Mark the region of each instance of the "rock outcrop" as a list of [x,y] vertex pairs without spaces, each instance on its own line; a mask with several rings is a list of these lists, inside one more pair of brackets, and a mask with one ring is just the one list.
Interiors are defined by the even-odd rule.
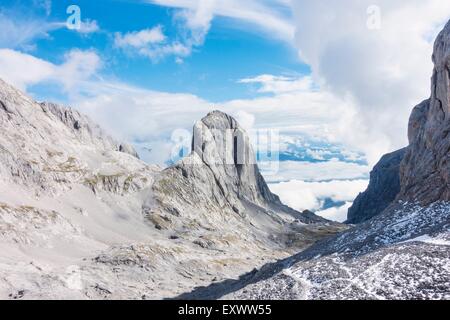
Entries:
[[92,143],[101,146],[106,149],[113,150],[129,154],[134,157],[139,158],[138,154],[134,148],[134,147],[127,143],[119,142],[104,131],[99,125],[95,123],[89,118],[76,110],[53,103],[44,102],[40,104],[44,112],[53,114],[70,130],[82,141],[86,143]]
[[450,21],[439,35],[435,43],[433,56],[434,68],[431,87],[431,98],[415,108],[412,114],[409,125],[409,135],[410,145],[401,167],[401,191],[398,198],[407,201],[418,201],[425,205],[438,201],[450,201],[450,195]]
[[357,224],[366,221],[379,214],[391,204],[395,199],[400,191],[400,165],[406,153],[406,149],[402,149],[395,152],[385,155],[381,159],[376,165],[370,175],[370,182],[368,188],[356,198],[353,204],[349,209],[347,223],[352,224]]
[[[196,297],[207,297],[211,295],[211,288],[215,288],[214,298],[239,299],[429,299],[450,299],[450,274],[449,270],[450,252],[450,54],[450,20],[436,40],[433,57],[435,67],[433,72],[431,97],[415,107],[410,118],[408,134],[410,143],[407,149],[385,156],[372,174],[369,189],[359,198],[349,219],[365,218],[366,214],[375,214],[372,218],[342,233],[327,239],[286,260],[267,266],[256,272],[242,276],[240,280],[225,286],[217,285],[190,293]],[[374,198],[372,203],[367,202],[375,191],[390,187],[386,182],[398,172],[398,164],[403,152],[404,156],[400,164],[400,191],[392,202],[385,209],[381,209],[388,201],[383,199],[381,208],[379,199]],[[380,180],[378,171],[386,165],[388,174]],[[390,192],[389,198],[393,197],[394,192]]]
[[162,204],[168,199],[172,202],[169,206],[176,207],[178,212],[191,210],[187,204],[215,211],[232,212],[245,218],[248,212],[261,211],[277,219],[288,217],[290,221],[296,220],[302,223],[326,222],[325,220],[313,214],[300,213],[282,204],[279,198],[270,191],[256,164],[256,157],[247,134],[239,125],[235,119],[220,111],[213,111],[195,125],[193,130],[192,153],[175,165],[164,171],[159,180],[155,183],[154,188]]

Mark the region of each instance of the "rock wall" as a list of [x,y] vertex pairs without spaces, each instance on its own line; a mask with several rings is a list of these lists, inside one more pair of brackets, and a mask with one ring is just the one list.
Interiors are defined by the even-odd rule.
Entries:
[[431,98],[418,106],[413,111],[409,125],[409,132],[410,146],[401,167],[401,192],[398,198],[407,201],[418,201],[424,205],[439,201],[450,201],[450,195],[450,68],[450,21],[439,35],[435,43],[433,56],[434,68],[431,87]]
[[395,152],[383,156],[374,168],[370,175],[370,182],[367,190],[359,195],[355,200],[353,204],[349,209],[347,223],[354,224],[361,223],[370,219],[380,213],[389,206],[396,197],[400,191],[400,165],[406,152],[406,149],[402,149]]
[[[419,203],[424,206],[440,201],[450,201],[450,21],[441,32],[435,41],[433,57],[434,67],[431,86],[431,97],[418,105],[414,108],[410,117],[408,131],[409,146],[392,154],[385,156],[375,168],[372,174],[368,190],[358,197],[348,213],[348,223],[355,223],[363,222],[381,213],[395,200]],[[399,175],[399,184],[396,182]]]

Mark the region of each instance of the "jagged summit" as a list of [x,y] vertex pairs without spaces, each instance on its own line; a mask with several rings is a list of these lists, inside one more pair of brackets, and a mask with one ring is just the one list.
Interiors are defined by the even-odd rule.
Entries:
[[[278,197],[270,191],[256,164],[256,157],[247,134],[234,118],[220,111],[213,111],[194,125],[193,132],[192,153],[172,167],[167,169],[162,176],[161,183],[155,184],[157,191],[166,190],[162,185],[171,185],[170,193],[177,193],[170,199],[182,199],[189,195],[198,200],[194,203],[205,204],[213,210],[226,210],[242,216],[248,216],[249,212],[261,211],[276,219],[289,216],[291,220],[297,220],[303,223],[324,222],[325,220],[313,214],[303,214],[283,205]],[[186,206],[179,204],[180,211],[186,210]]]
[[[213,111],[205,117],[194,126],[193,146],[193,150],[202,160],[208,167],[217,166],[222,166],[224,175],[215,170],[217,174],[215,179],[220,183],[224,183],[221,187],[225,190],[229,189],[234,192],[243,199],[258,203],[275,203],[280,204],[279,198],[270,191],[260,172],[256,163],[256,156],[254,152],[247,133],[243,130],[234,118],[220,111]],[[224,177],[232,182],[227,184]]]

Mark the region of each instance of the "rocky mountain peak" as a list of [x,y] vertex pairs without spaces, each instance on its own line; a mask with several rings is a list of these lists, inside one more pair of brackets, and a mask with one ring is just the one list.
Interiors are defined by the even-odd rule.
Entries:
[[249,137],[245,131],[234,118],[220,111],[214,111],[195,124],[193,132],[192,150],[201,158],[202,162],[213,172],[215,179],[227,193],[232,192],[238,195],[239,198],[263,205],[269,203],[280,203],[279,198],[270,192],[258,168],[256,161],[256,156],[253,150]]
[[164,170],[153,186],[156,197],[166,211],[174,212],[178,215],[195,219],[201,218],[208,224],[218,226],[218,216],[212,212],[228,215],[229,219],[246,220],[253,216],[252,223],[266,219],[265,225],[280,226],[285,222],[289,223],[295,220],[304,223],[325,222],[323,219],[311,213],[300,213],[282,204],[279,198],[270,191],[258,167],[255,154],[249,137],[245,131],[234,118],[220,111],[213,111],[193,126],[192,153],[173,166]]

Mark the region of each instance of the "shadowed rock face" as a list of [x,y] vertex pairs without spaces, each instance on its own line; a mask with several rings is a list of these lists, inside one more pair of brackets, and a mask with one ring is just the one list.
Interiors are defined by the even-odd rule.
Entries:
[[382,158],[374,168],[370,175],[370,183],[366,191],[358,196],[349,210],[347,223],[354,224],[360,223],[366,221],[379,214],[391,204],[400,191],[400,164],[403,159],[407,149],[402,149],[386,155],[382,157]]
[[439,35],[435,43],[433,57],[434,67],[431,90],[431,98],[415,108],[412,114],[409,125],[409,134],[410,146],[401,167],[401,192],[398,199],[409,201],[419,201],[425,205],[438,201],[450,201],[450,195],[450,77],[450,21]]

